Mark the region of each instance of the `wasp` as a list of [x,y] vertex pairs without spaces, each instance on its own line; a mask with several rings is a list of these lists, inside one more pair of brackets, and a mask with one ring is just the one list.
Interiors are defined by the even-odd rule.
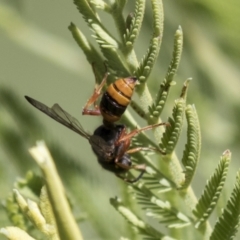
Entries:
[[[102,93],[102,89],[106,83],[108,73],[106,73],[101,83],[95,87],[94,92],[84,107],[82,113],[84,115],[103,115],[103,122],[106,126],[119,120],[129,104],[134,91],[135,86],[137,82],[137,78],[135,77],[120,78],[118,79],[107,87],[106,92]],[[96,103],[101,94],[103,94],[98,107]],[[89,109],[91,105],[95,105],[93,109]],[[95,77],[96,79],[96,74]]]
[[[137,181],[141,178],[144,173],[146,168],[144,164],[138,165],[133,165],[129,154],[137,152],[143,150],[156,150],[163,154],[165,153],[161,151],[162,150],[149,147],[138,147],[129,149],[131,143],[131,139],[138,134],[143,131],[151,129],[157,127],[161,125],[168,125],[165,123],[160,123],[152,125],[147,126],[140,129],[136,129],[127,134],[126,126],[119,124],[112,124],[111,127],[108,127],[103,124],[96,129],[93,134],[90,134],[84,130],[82,126],[77,119],[73,117],[68,113],[61,108],[58,104],[54,104],[51,108],[40,102],[32,98],[25,96],[28,102],[41,111],[58,122],[77,133],[89,141],[91,147],[97,158],[98,162],[104,169],[109,171],[113,173],[118,177],[129,183],[133,183]],[[136,178],[132,179],[125,178],[125,173],[131,169],[139,170],[140,174]]]

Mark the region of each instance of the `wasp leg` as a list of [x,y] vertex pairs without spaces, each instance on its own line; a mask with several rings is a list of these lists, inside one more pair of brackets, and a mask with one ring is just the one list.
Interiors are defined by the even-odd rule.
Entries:
[[[125,152],[130,153],[131,150],[128,150],[131,142],[131,138],[143,131],[147,130],[163,125],[167,126],[170,124],[168,123],[160,123],[152,125],[151,125],[144,127],[140,129],[136,129],[129,133],[126,132],[126,128],[124,127],[121,132],[119,137],[115,144],[117,145],[115,146],[121,145],[120,151],[119,151],[115,160],[115,163],[117,163],[121,157],[122,157]],[[147,148],[142,147],[140,148],[136,148],[136,150],[132,150],[132,153],[143,150],[154,150],[159,152],[163,155],[167,154],[162,150],[160,149],[150,148],[152,147]]]
[[156,127],[163,125],[164,126],[169,126],[169,123],[157,123],[159,124],[155,124],[144,127],[140,129],[136,129],[131,132],[127,134],[121,134],[121,135],[118,140],[118,142],[126,141],[126,140],[130,139],[138,134],[143,131],[155,128]]
[[143,163],[143,165],[134,165],[129,168],[130,169],[142,170],[139,175],[138,177],[137,175],[137,177],[133,179],[129,179],[122,176],[118,174],[116,174],[116,176],[122,179],[127,182],[132,183],[136,182],[142,177],[145,172],[146,167]]
[[133,153],[140,151],[147,151],[151,150],[152,151],[156,151],[163,155],[166,155],[166,152],[160,149],[151,147],[137,147],[135,148],[129,149],[126,153],[130,154]]
[[[93,94],[87,102],[82,111],[82,114],[85,115],[101,115],[100,109],[99,108],[96,104],[97,99],[98,99],[101,94],[101,91],[106,82],[108,74],[107,72],[106,72],[102,81],[100,84],[101,85],[95,85],[94,93]],[[89,109],[89,108],[92,104],[94,105],[94,109]]]
[[137,180],[141,180],[140,179],[143,175],[145,173],[145,169],[143,170],[142,171],[139,175],[139,176],[133,179],[125,179],[126,182],[133,183],[139,181]]
[[[95,90],[99,88],[99,86],[97,76],[95,65],[94,61],[92,64],[92,68],[95,78],[95,88],[94,88]],[[108,63],[104,62],[105,71],[105,75],[103,79],[107,78],[105,79],[107,79],[108,73],[108,69],[107,64]],[[96,102],[97,101],[93,102],[95,108],[97,108]],[[101,88],[100,91],[101,93]],[[106,75],[107,73],[107,77]],[[105,82],[106,84],[106,81]]]

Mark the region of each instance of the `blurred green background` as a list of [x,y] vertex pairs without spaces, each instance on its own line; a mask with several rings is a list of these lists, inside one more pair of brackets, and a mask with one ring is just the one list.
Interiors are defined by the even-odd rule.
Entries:
[[[24,95],[30,96],[50,106],[56,102],[80,121],[84,128],[92,132],[101,122],[101,118],[80,115],[82,108],[91,94],[94,86],[94,76],[91,68],[84,55],[75,42],[67,28],[72,21],[88,36],[92,36],[85,23],[72,1],[64,1],[0,0],[0,146],[0,199],[5,198],[11,190],[16,177],[23,177],[30,168],[39,171],[26,150],[35,144],[36,140],[44,139],[48,144],[56,161],[64,183],[68,186],[69,194],[78,203],[82,203],[76,211],[79,215],[87,211],[89,217],[94,213],[94,219],[81,225],[85,239],[114,239],[123,234],[124,222],[119,214],[109,205],[109,198],[121,194],[122,183],[111,174],[106,172],[99,167],[87,141],[48,118],[29,105],[24,99]],[[164,122],[171,113],[174,102],[179,96],[183,83],[188,77],[192,77],[188,95],[188,103],[195,104],[199,116],[202,133],[202,149],[201,158],[193,185],[198,197],[210,175],[216,166],[220,156],[224,150],[230,149],[233,155],[228,178],[225,198],[227,198],[235,180],[235,172],[239,169],[240,143],[240,133],[239,129],[240,113],[240,6],[239,0],[221,1],[208,1],[204,0],[180,1],[164,1],[165,17],[165,24],[163,40],[159,58],[149,79],[149,87],[154,97],[160,83],[164,78],[172,54],[173,44],[173,37],[179,24],[183,28],[184,38],[184,47],[182,59],[176,79],[177,85],[173,87],[162,116]],[[139,60],[146,51],[151,34],[151,4],[147,0],[146,14],[142,30],[136,45],[136,52]],[[181,160],[186,134],[184,130],[177,148],[177,155]],[[0,228],[9,224],[7,217],[2,208],[0,208]],[[125,16],[133,10],[133,2],[129,1],[125,10]],[[100,14],[105,22],[109,23],[110,17]],[[115,31],[113,24],[106,24],[111,30]],[[107,221],[101,221],[107,215]]]

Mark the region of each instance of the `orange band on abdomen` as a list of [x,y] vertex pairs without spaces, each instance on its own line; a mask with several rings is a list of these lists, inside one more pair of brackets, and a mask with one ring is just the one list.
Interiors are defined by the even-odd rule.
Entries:
[[116,91],[118,90],[114,87],[114,84],[112,84],[107,88],[107,92],[111,97],[113,99],[119,104],[123,106],[127,106],[129,104],[130,100],[130,99],[126,97],[126,96],[122,94],[121,89],[120,91]]

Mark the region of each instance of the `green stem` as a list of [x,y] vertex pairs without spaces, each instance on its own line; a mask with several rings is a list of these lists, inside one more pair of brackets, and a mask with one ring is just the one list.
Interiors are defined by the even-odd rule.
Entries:
[[75,220],[71,212],[70,206],[69,206],[63,186],[60,178],[58,174],[53,160],[48,150],[43,142],[38,142],[36,147],[34,147],[29,150],[31,154],[42,170],[43,174],[45,180],[49,198],[54,214],[56,221],[58,232],[61,239],[76,240],[75,239],[81,240],[83,239]]

